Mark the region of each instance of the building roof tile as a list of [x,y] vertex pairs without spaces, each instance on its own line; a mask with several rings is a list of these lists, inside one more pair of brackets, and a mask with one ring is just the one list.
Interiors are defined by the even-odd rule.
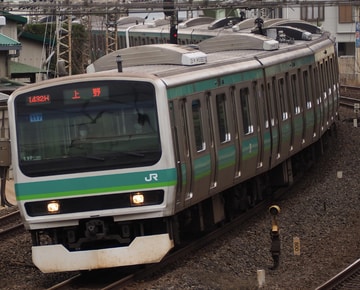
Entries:
[[0,33],[0,50],[17,50],[21,49],[21,43],[5,35]]
[[10,61],[9,64],[10,73],[12,74],[37,73],[45,73],[48,72],[44,69],[36,67],[22,63],[13,61]]

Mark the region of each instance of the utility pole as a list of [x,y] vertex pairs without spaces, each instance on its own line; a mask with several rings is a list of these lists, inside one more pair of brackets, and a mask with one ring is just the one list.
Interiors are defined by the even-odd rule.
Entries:
[[118,15],[115,10],[110,12],[107,12],[105,15],[106,38],[105,40],[106,44],[106,54],[108,54],[118,49],[118,45],[117,26]]
[[71,49],[72,49],[71,45],[72,41],[71,37],[72,31],[72,21],[71,16],[64,16],[64,18],[60,15],[56,14],[56,50],[57,54],[56,65],[56,76],[72,75],[72,68],[71,61],[72,63],[71,53]]

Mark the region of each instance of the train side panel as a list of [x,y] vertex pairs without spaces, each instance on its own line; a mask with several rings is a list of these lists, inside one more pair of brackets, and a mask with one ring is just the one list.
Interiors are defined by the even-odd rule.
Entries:
[[[237,79],[237,73],[228,74],[208,82],[213,85],[207,90],[199,90],[198,98],[199,104],[197,117],[193,117],[194,104],[178,105],[192,101],[191,95],[178,96],[170,92],[188,91],[179,88],[169,89],[171,102],[185,109],[179,116],[174,118],[175,122],[174,127],[182,126],[181,135],[175,136],[175,140],[184,140],[182,136],[189,136],[189,143],[180,145],[181,148],[194,147],[178,155],[187,156],[179,175],[188,177],[182,180],[185,201],[177,210],[194,204],[225,189],[260,175],[282,164],[301,150],[317,141],[333,122],[332,114],[336,114],[335,99],[332,92],[336,86],[335,77],[323,69],[319,69],[319,63],[324,62],[331,70],[336,68],[327,59],[323,60],[318,52],[318,62],[312,52],[304,49],[297,58],[292,58],[293,51],[271,58],[260,59],[262,65],[255,75],[251,71],[240,73],[241,77]],[[332,42],[320,48],[332,51]],[[209,173],[200,169],[210,165],[212,169]],[[246,81],[246,74],[251,76],[252,81]],[[333,51],[330,59],[337,59]],[[219,105],[222,100],[223,106]]]

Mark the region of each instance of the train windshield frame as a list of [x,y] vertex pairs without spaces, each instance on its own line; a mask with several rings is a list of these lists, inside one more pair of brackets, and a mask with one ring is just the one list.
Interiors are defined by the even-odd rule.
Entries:
[[161,148],[158,117],[154,84],[147,82],[137,81],[115,80],[98,81],[94,80],[70,83],[52,86],[35,90],[18,95],[15,100],[15,111],[19,165],[20,170],[27,176],[31,177],[55,175],[90,171],[107,170],[147,166],[155,164],[161,158]]

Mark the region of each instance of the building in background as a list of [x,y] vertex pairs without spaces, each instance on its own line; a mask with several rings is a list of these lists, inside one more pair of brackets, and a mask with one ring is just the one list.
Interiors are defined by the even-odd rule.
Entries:
[[[358,2],[348,2],[333,0],[309,1],[305,0],[295,1],[276,1],[272,0],[256,1],[244,1],[230,0],[224,1],[208,0],[208,5],[216,3],[223,5],[229,5],[230,9],[218,9],[213,5],[216,17],[222,17],[227,16],[231,13],[245,11],[248,17],[278,18],[297,19],[308,21],[319,26],[335,35],[338,54],[341,77],[342,84],[360,85],[360,70],[357,64],[360,45],[360,31],[356,31],[356,25],[359,21],[359,9]],[[15,11],[13,8],[12,13],[18,13],[18,15],[14,15],[0,11],[0,15],[4,15],[8,23],[6,27],[0,28],[0,33],[12,39],[16,42],[20,43],[21,47],[20,54],[17,58],[11,57],[11,61],[21,63],[33,67],[32,71],[29,67],[22,67],[22,72],[32,74],[29,82],[41,80],[45,73],[43,64],[46,60],[46,56],[43,48],[44,43],[39,39],[35,39],[28,35],[17,35],[17,26],[26,24],[27,19],[38,19],[40,16],[28,17],[30,16],[22,17],[20,13],[27,14],[22,10]],[[110,14],[112,10],[112,5],[119,5],[119,3],[131,3],[138,5],[140,1],[135,0],[131,1],[107,0],[58,0],[64,11],[67,11],[66,6],[71,8],[73,4],[84,3],[85,7],[104,3],[102,12],[109,11]],[[208,9],[201,11],[195,9],[199,4],[203,5],[207,1],[187,0],[175,0],[175,6],[185,4],[192,8],[197,15],[201,15],[201,12],[212,12]],[[54,0],[44,0],[42,1],[29,1],[33,3],[38,3],[42,5],[49,5]],[[3,45],[8,45],[5,40],[5,43],[0,43],[0,49],[8,49]],[[151,13],[151,18],[158,14],[161,15],[164,13]],[[19,65],[15,64],[14,68],[19,73]],[[4,70],[0,69],[0,77],[4,76]],[[15,3],[17,1],[3,0],[1,2],[11,2]],[[234,9],[235,5],[240,5],[242,8]],[[11,78],[15,75],[7,74],[7,77]],[[3,52],[0,52],[0,57],[4,57]],[[248,6],[255,9],[244,9]],[[152,1],[157,5],[160,1]],[[186,15],[193,15],[193,13],[186,13]],[[262,8],[257,6],[262,4]],[[149,17],[149,13],[144,13]],[[35,73],[37,69],[40,73]],[[149,0],[145,3],[149,4]]]
[[0,92],[7,93],[24,84],[35,82],[41,80],[46,72],[43,68],[43,63],[45,60],[45,55],[43,51],[43,43],[26,34],[22,35],[18,33],[18,26],[24,26],[27,22],[27,18],[4,11],[0,11],[0,23],[2,24],[0,27]]
[[346,85],[360,85],[360,71],[357,64],[358,62],[359,47],[356,47],[356,25],[359,20],[359,12],[360,6],[354,5],[350,2],[346,3],[338,1],[300,1],[298,5],[282,8],[283,17],[285,18],[306,20],[315,23],[322,28],[331,32],[336,38],[337,49],[339,57],[340,83]]

